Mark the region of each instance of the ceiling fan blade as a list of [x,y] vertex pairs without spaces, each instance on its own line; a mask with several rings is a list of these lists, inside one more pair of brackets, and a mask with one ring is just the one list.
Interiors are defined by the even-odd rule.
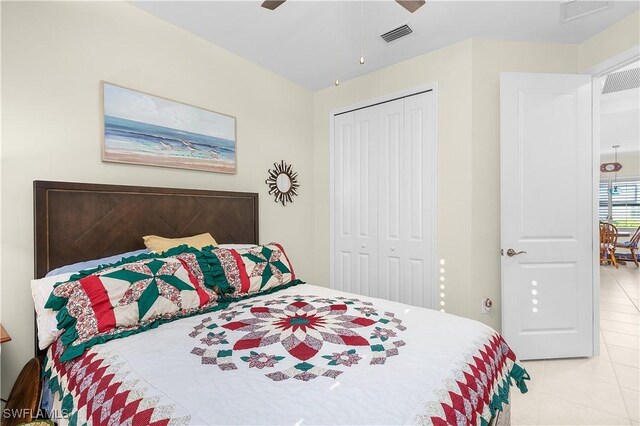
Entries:
[[427,2],[424,0],[396,0],[396,2],[410,12],[413,13],[425,4]]
[[285,2],[287,0],[268,0],[262,2],[261,6],[270,10],[274,10],[275,9]]

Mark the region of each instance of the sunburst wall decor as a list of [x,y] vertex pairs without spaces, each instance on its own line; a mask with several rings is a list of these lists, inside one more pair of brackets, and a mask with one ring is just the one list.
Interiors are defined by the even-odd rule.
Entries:
[[280,202],[284,207],[288,201],[290,204],[293,200],[292,197],[298,195],[297,190],[300,186],[297,179],[298,173],[292,171],[292,165],[287,165],[283,160],[279,164],[274,162],[274,168],[268,170],[269,176],[265,182],[269,187],[269,194],[274,196],[274,202]]

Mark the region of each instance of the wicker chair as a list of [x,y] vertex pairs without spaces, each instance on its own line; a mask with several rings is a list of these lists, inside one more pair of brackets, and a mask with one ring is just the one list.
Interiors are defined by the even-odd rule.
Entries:
[[[638,260],[638,248],[640,237],[640,225],[634,233],[629,241],[621,243],[615,243],[616,250],[621,249],[630,250],[631,254],[631,260],[635,263],[636,267],[640,267]],[[617,261],[621,263],[625,261],[630,260],[625,256],[619,256]]]
[[617,242],[618,234],[617,228],[613,225],[605,222],[600,222],[600,261],[601,263],[611,262],[614,267],[618,268],[617,262],[615,256],[615,251]]

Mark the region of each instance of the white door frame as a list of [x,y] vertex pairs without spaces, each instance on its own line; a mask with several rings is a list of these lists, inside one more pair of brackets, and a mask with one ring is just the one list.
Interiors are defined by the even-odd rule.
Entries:
[[593,333],[594,355],[600,355],[600,346],[599,342],[600,332],[600,283],[599,236],[599,195],[598,191],[600,178],[599,170],[601,149],[600,132],[600,108],[601,88],[599,84],[601,78],[616,69],[640,60],[640,45],[631,48],[590,68],[582,73],[592,76],[592,118],[593,166],[593,180],[592,184],[593,192],[592,217],[593,231]]
[[[334,205],[335,207],[334,180],[335,166],[334,162],[335,142],[334,115],[357,109],[369,107],[379,103],[388,102],[396,99],[418,94],[427,91],[431,91],[435,97],[436,144],[433,148],[433,154],[437,165],[438,128],[437,130],[438,116],[438,81],[400,91],[335,109],[329,112],[330,134],[329,158],[330,162],[330,204],[329,204],[330,216],[330,288],[335,289],[334,275],[335,261],[335,243],[334,236],[335,218]],[[437,280],[439,267],[438,244],[437,232],[438,224],[437,210],[438,192],[437,167],[433,167],[431,171],[434,184],[432,210],[433,223],[431,231],[433,236],[432,245],[432,252],[434,256],[432,268],[432,277],[433,282],[432,295],[432,300],[434,304],[431,308],[436,309],[436,303],[439,293]]]

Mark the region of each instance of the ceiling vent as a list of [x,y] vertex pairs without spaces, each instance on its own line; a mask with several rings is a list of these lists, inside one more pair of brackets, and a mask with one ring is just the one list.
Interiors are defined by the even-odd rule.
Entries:
[[410,34],[414,31],[406,24],[404,24],[383,34],[380,37],[388,43]]
[[566,1],[561,4],[561,21],[562,23],[574,20],[605,9],[610,7],[610,1],[588,0],[569,0],[571,1]]
[[640,68],[633,68],[612,73],[607,75],[605,83],[602,90],[602,94],[612,93],[631,89],[640,88]]

